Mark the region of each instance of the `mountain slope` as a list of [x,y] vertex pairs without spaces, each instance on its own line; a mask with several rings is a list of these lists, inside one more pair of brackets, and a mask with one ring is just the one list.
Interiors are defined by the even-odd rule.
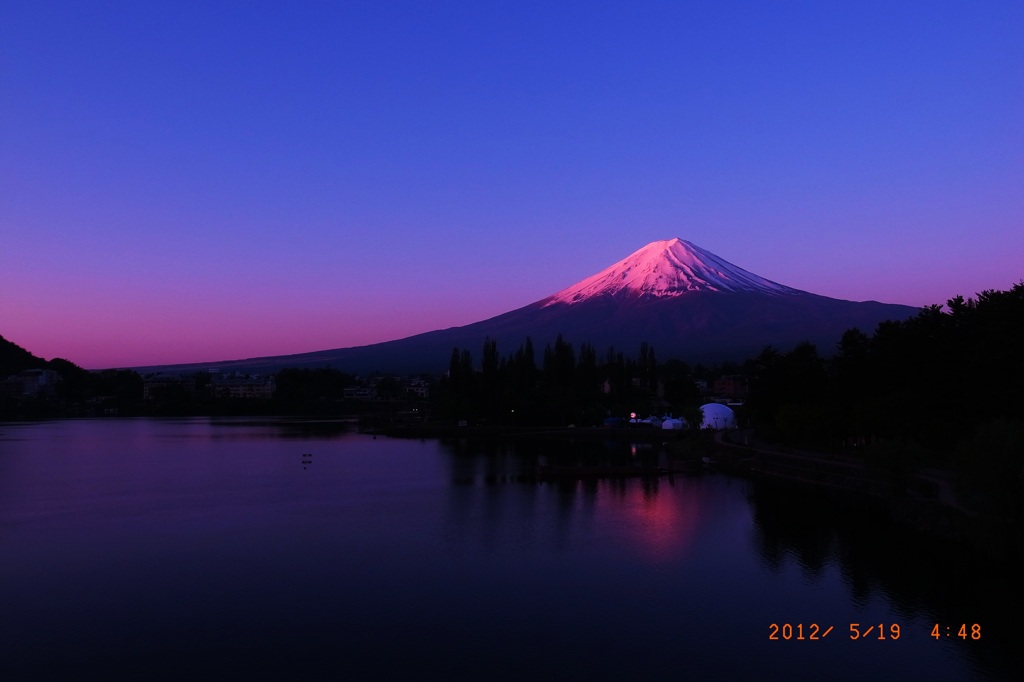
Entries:
[[660,359],[679,358],[693,363],[745,359],[770,344],[783,350],[803,341],[814,342],[825,355],[831,352],[845,331],[854,326],[869,334],[883,320],[908,318],[918,312],[914,307],[874,302],[853,302],[825,297],[784,286],[748,272],[682,239],[654,242],[599,273],[535,303],[480,322],[373,345],[282,356],[173,367],[179,370],[216,367],[222,370],[273,371],[286,367],[336,367],[348,372],[364,373],[376,370],[393,373],[439,372],[446,369],[453,347],[467,348],[478,358],[485,336],[497,341],[500,353],[513,352],[529,335],[539,352],[559,334],[575,345],[589,341],[602,354],[610,345],[632,355],[644,340],[653,345]]
[[20,346],[0,336],[0,380],[27,369],[44,368],[48,362],[44,359],[36,356]]
[[740,268],[689,242],[676,238],[671,240],[653,242],[603,271],[551,296],[544,304],[575,303],[598,296],[653,297],[674,297],[695,292],[759,293],[768,295],[799,293],[798,291],[763,278]]

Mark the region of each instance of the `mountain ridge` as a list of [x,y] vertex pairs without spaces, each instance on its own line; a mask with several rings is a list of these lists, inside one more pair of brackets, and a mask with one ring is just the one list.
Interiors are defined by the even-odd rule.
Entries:
[[869,334],[882,320],[905,319],[918,313],[918,308],[896,304],[844,301],[792,288],[753,274],[683,239],[656,240],[600,272],[539,301],[475,323],[427,332],[381,343],[287,355],[214,362],[138,367],[138,371],[156,370],[193,371],[215,368],[222,371],[275,371],[287,367],[332,367],[359,374],[375,371],[400,374],[437,373],[446,369],[453,348],[481,349],[485,337],[497,342],[504,351],[513,350],[530,337],[538,349],[560,336],[575,344],[587,342],[602,352],[611,345],[630,354],[644,341],[654,347],[662,359],[675,357],[691,362],[742,360],[771,345],[783,350],[804,341],[815,343],[826,355],[847,329],[856,327]]

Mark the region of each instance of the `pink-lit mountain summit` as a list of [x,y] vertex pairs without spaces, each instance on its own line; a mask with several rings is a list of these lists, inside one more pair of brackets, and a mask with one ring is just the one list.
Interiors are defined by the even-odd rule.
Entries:
[[546,299],[545,304],[576,303],[596,296],[659,297],[673,297],[696,292],[741,292],[771,294],[791,294],[800,292],[751,273],[685,240],[675,239],[652,242],[614,265]]
[[830,354],[846,330],[857,327],[869,335],[881,321],[911,317],[918,309],[904,305],[838,300],[791,288],[751,273],[689,242],[678,238],[651,243],[606,269],[535,303],[479,322],[372,345],[282,356],[179,366],[193,370],[217,366],[220,370],[274,371],[286,367],[333,367],[352,373],[380,372],[399,373],[438,372],[446,368],[453,348],[465,348],[478,355],[486,337],[497,341],[500,354],[513,353],[529,336],[539,352],[559,335],[576,346],[587,341],[601,353],[611,346],[632,356],[643,342],[653,345],[660,359],[678,358],[691,363],[747,359],[769,344],[783,351],[805,340],[816,344],[823,354]]

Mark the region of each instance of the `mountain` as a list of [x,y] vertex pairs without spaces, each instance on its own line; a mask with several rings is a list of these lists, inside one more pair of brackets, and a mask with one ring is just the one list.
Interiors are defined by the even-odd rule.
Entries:
[[470,325],[434,331],[378,344],[283,356],[159,368],[183,371],[217,368],[223,371],[276,371],[285,367],[333,367],[356,374],[377,371],[396,373],[439,372],[447,368],[453,347],[468,348],[477,360],[486,336],[497,341],[500,354],[513,353],[529,335],[538,353],[559,334],[576,346],[589,341],[601,354],[610,346],[634,355],[644,340],[653,346],[659,359],[679,358],[691,363],[746,359],[770,344],[784,351],[805,340],[816,344],[823,355],[832,352],[845,330],[855,326],[870,335],[881,321],[912,317],[919,309],[903,305],[833,299],[788,287],[747,271],[691,243],[678,239],[654,242],[591,277],[530,305]]
[[646,297],[661,298],[675,297],[700,292],[758,293],[768,295],[802,293],[750,273],[689,242],[677,238],[670,240],[653,242],[603,271],[545,299],[545,305],[576,304],[600,296],[618,296],[638,299]]
[[0,336],[0,380],[10,375],[16,374],[27,369],[36,369],[46,367],[48,361],[34,355],[20,346]]

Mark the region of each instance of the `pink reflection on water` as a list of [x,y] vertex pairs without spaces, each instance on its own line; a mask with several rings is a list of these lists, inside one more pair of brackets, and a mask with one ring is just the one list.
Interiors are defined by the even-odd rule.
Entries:
[[700,518],[700,489],[696,486],[681,485],[678,481],[673,486],[666,478],[644,483],[635,478],[627,488],[616,490],[610,486],[604,487],[597,501],[599,516],[618,526],[626,541],[645,559],[653,563],[662,564],[674,562],[685,556],[694,543]]

